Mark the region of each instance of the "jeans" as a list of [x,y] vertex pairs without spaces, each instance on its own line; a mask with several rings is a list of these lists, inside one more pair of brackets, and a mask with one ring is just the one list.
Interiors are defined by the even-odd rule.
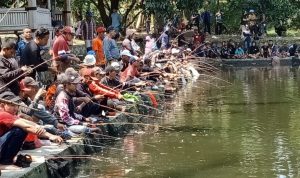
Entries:
[[0,138],[0,164],[12,164],[14,158],[20,150],[27,135],[27,133],[20,128],[16,127],[13,127],[11,130],[6,133],[1,137]]

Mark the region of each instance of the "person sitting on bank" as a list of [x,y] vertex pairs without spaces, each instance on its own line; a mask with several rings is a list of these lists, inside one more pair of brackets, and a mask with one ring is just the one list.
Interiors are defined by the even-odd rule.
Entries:
[[241,44],[239,44],[237,49],[235,51],[235,58],[240,59],[244,58],[245,53],[243,49]]
[[[69,130],[77,134],[84,133],[98,132],[100,130],[97,128],[90,128],[81,124],[83,124],[83,122],[90,122],[93,120],[91,119],[83,116],[77,113],[82,110],[82,106],[76,107],[75,106],[74,101],[74,97],[76,94],[76,85],[81,82],[82,82],[82,79],[78,76],[63,73],[58,76],[58,77],[63,87],[59,92],[59,93],[56,98],[54,109],[55,113],[58,114],[58,115],[67,126]],[[89,103],[91,99],[87,98],[84,101],[84,103]]]
[[2,99],[0,103],[0,144],[0,164],[5,165],[10,165],[15,163],[13,161],[17,154],[19,152],[28,133],[36,134],[40,137],[46,138],[54,142],[61,143],[64,141],[61,137],[53,135],[45,131],[42,127],[38,125],[33,122],[17,117],[18,110],[18,106],[12,103],[20,103],[20,98],[15,96],[10,92],[4,92],[0,94],[0,99]]
[[259,58],[260,54],[260,50],[259,50],[258,46],[257,46],[255,41],[253,41],[248,51],[248,57],[255,59]]
[[36,82],[33,78],[29,77],[25,77],[25,78],[21,80],[20,85],[21,90],[20,97],[25,104],[36,110],[26,109],[21,109],[22,112],[35,118],[40,122],[42,122],[42,125],[50,125],[49,130],[51,130],[53,134],[58,134],[58,129],[63,132],[66,128],[64,124],[59,123],[57,118],[50,114],[50,112],[46,110],[45,106],[41,103],[41,98],[45,93],[46,92],[43,88],[39,88],[38,82]]

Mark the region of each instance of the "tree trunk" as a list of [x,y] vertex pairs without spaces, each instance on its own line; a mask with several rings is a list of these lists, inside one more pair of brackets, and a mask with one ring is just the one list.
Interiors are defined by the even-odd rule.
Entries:
[[107,27],[111,25],[111,20],[109,16],[107,15],[103,0],[97,0],[97,4],[95,0],[90,1],[96,6],[99,12],[103,23],[105,27]]

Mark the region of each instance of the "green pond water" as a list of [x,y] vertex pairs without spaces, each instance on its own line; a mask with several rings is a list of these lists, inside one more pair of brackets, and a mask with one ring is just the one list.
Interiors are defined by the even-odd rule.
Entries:
[[221,81],[211,79],[210,82],[219,87],[208,85],[201,81],[197,81],[180,91],[174,101],[168,104],[168,108],[165,119],[159,122],[164,128],[157,132],[149,132],[128,136],[112,145],[113,149],[108,149],[94,156],[97,160],[88,161],[78,165],[79,173],[76,177],[97,177],[160,178],[196,178],[207,177],[211,178],[258,177],[278,177],[282,178],[289,177],[299,177],[300,163],[300,75],[299,69],[283,68],[261,69],[256,68],[221,72],[219,77],[232,83],[231,86]]

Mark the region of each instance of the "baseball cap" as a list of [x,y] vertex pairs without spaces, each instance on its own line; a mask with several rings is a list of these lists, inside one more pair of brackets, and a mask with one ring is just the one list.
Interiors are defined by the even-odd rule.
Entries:
[[115,30],[113,26],[109,26],[107,29],[108,32]]
[[87,55],[91,55],[95,56],[96,54],[94,50],[89,50],[87,53]]
[[106,32],[106,29],[103,27],[98,27],[96,31],[98,32],[96,33],[101,33]]
[[21,80],[20,84],[20,88],[22,91],[26,91],[31,90],[27,87],[32,86],[37,87],[39,86],[38,82],[37,82],[31,77],[25,77],[25,78]]
[[256,12],[252,9],[250,9],[249,12],[251,13]]
[[107,73],[114,71],[117,71],[115,67],[111,66],[108,66],[108,68],[107,66],[105,70],[106,72]]
[[69,26],[65,26],[63,30],[64,33],[69,33],[73,35],[75,35],[75,32],[73,28]]
[[132,56],[129,50],[125,49],[127,50],[124,50],[121,52],[121,56],[125,55],[126,56],[130,57],[131,59]]
[[95,67],[92,69],[92,73],[94,76],[98,74],[105,75],[106,74],[106,70],[105,72],[101,67]]
[[60,74],[59,79],[62,84],[71,83],[75,84],[82,83],[82,78],[78,76],[70,74],[63,73],[65,74]]
[[18,103],[21,102],[21,98],[19,96],[13,95],[15,94],[9,91],[6,91],[0,94],[0,99],[8,100],[9,101]]
[[88,68],[82,68],[80,72],[83,77],[87,76],[91,78],[93,80],[99,80],[97,78],[93,77],[92,78],[93,70],[94,69]]
[[83,61],[83,65],[88,66],[92,66],[96,64],[96,57],[95,59],[94,55],[87,54],[89,55],[86,55]]
[[117,70],[120,70],[120,64],[117,62],[112,62],[111,65],[113,67]]

